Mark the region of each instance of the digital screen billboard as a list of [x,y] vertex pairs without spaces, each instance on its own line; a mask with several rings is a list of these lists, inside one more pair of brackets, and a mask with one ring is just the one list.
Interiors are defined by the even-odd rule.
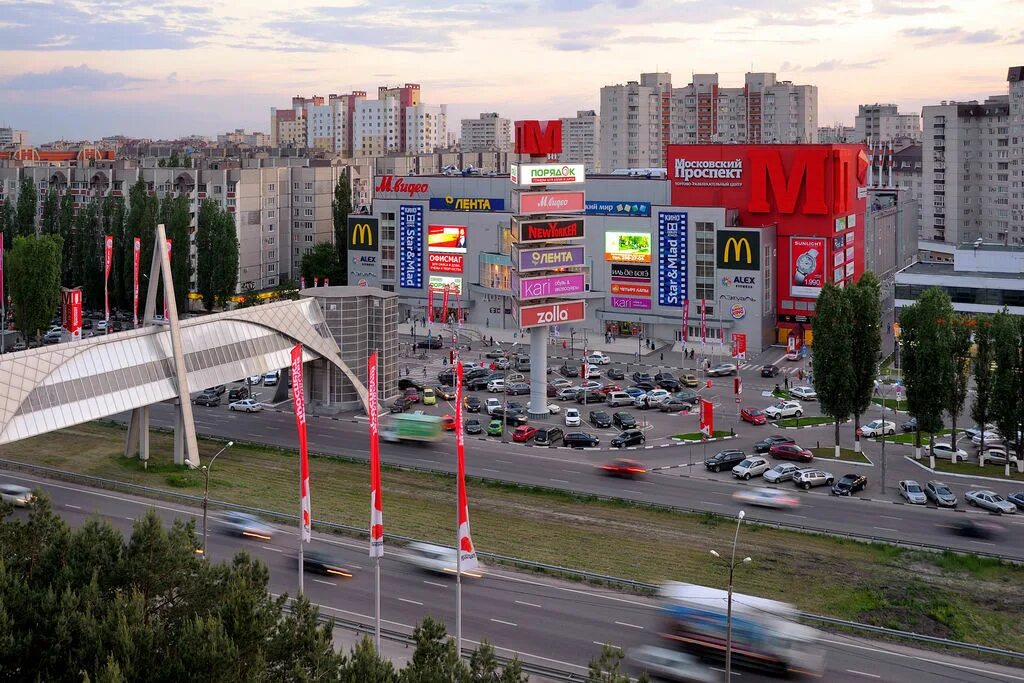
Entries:
[[427,241],[428,251],[466,254],[467,250],[466,245],[466,227],[458,225],[429,225]]
[[605,236],[605,260],[615,262],[640,263],[651,263],[651,235],[647,233],[607,232]]

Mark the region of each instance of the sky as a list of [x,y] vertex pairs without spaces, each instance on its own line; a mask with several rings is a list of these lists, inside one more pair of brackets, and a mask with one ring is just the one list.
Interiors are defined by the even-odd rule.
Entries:
[[419,82],[426,104],[448,104],[450,122],[495,110],[507,118],[555,118],[598,107],[600,86],[638,80],[641,72],[668,71],[676,87],[688,84],[692,73],[718,73],[722,87],[741,86],[745,71],[777,72],[779,79],[819,87],[819,125],[852,124],[858,103],[892,102],[909,112],[944,99],[967,100],[1006,93],[1007,67],[1024,64],[1021,0],[355,0],[179,0],[0,0],[0,124],[29,131],[32,144],[58,139],[96,139],[110,134],[167,139],[193,133],[211,136],[237,127],[268,132],[270,106],[289,107],[291,96],[367,91],[372,99],[377,86]]

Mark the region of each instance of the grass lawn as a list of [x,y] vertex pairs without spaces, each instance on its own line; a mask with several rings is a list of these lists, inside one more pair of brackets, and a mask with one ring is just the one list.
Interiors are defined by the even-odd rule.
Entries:
[[[1024,613],[1024,568],[976,558],[931,554],[746,524],[739,535],[738,553],[754,560],[738,570],[737,581],[742,592],[791,602],[804,611],[1011,649],[1019,648],[1019,615]],[[472,479],[468,482],[474,537],[479,549],[650,582],[674,578],[724,589],[728,577],[720,565],[708,561],[708,548],[727,549],[735,524],[724,518],[659,511],[624,503],[600,502],[555,492],[533,491],[505,485],[488,485]],[[0,457],[131,482],[166,490],[202,494],[202,474],[177,469],[171,462],[171,435],[153,432],[151,466],[144,472],[137,460],[119,456],[124,430],[92,423],[0,447]],[[211,476],[211,498],[290,513],[294,513],[297,468],[295,452],[238,445],[219,458]],[[384,469],[382,475],[388,532],[447,544],[453,542],[454,477]],[[368,466],[325,457],[310,458],[314,518],[364,527],[367,523]],[[221,444],[200,439],[201,456],[208,459]],[[644,529],[642,545],[637,542],[637,529]],[[814,590],[792,590],[801,584]]]
[[[913,445],[915,441],[915,432],[899,434],[884,437],[885,440],[891,443],[897,443]],[[926,446],[929,442],[929,433],[922,431],[921,436],[922,447]],[[934,435],[937,437],[945,436],[951,433],[951,429],[944,429]]]
[[892,409],[894,408],[899,411],[906,412],[908,404],[907,400],[900,400],[892,398],[887,398],[883,399],[878,397],[874,397],[870,400],[877,405],[883,405],[887,408]]
[[[674,435],[670,438],[674,439],[688,441],[700,441],[703,435],[701,432],[693,432],[691,433],[683,433]],[[721,438],[735,435],[730,431],[719,431],[717,430],[713,432],[713,438]]]
[[827,424],[834,424],[835,420],[828,416],[809,416],[811,417],[787,418],[778,420],[774,424],[779,427],[797,427]]
[[836,459],[834,446],[827,446],[825,447],[809,448],[815,457],[824,460],[855,462],[867,464],[872,464],[872,461],[866,457],[863,453],[858,453],[853,450],[848,448],[840,448],[840,456]]
[[[1011,464],[1010,477],[1004,477],[1005,466],[988,464],[983,467],[978,466],[976,462],[965,462],[954,464],[947,460],[935,458],[935,471],[972,476],[981,476],[1002,479],[1008,481],[1024,482],[1024,473],[1018,472],[1015,466]],[[928,456],[923,452],[921,464],[928,465]],[[978,488],[984,488],[980,483]]]
[[788,400],[792,398],[788,391],[781,389],[776,389],[778,390],[773,389],[772,394],[774,397],[779,398],[784,400]]

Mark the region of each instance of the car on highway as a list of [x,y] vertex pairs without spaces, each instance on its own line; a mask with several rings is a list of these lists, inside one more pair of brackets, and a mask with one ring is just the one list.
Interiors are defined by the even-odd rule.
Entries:
[[762,476],[768,483],[778,483],[792,479],[794,475],[801,468],[797,465],[792,463],[781,463],[765,471]]
[[766,423],[767,419],[764,413],[760,409],[748,406],[747,407],[743,407],[740,414],[741,420],[756,425],[762,425]]
[[761,456],[750,456],[732,468],[732,473],[734,477],[747,480],[754,476],[760,476],[770,468],[770,464],[768,460]]
[[424,388],[422,392],[422,402],[424,406],[431,405],[436,405],[437,401],[437,396],[435,392],[432,388]]
[[780,370],[776,365],[772,364],[766,364],[761,368],[760,372],[760,376],[769,378],[778,376]]
[[446,385],[433,387],[433,391],[438,398],[450,401],[456,399],[456,393],[453,387]]
[[271,540],[274,530],[266,521],[255,515],[245,512],[229,510],[221,514],[221,520],[230,532],[238,535],[267,541]]
[[858,431],[859,435],[866,438],[872,438],[887,435],[893,435],[896,431],[896,423],[878,419],[861,426]]
[[769,452],[772,446],[783,443],[793,443],[794,439],[791,437],[780,435],[772,435],[754,443],[754,449],[755,453],[765,453]]
[[233,388],[228,391],[228,402],[241,400],[249,398],[250,393],[247,387],[242,386],[240,387]]
[[647,673],[649,677],[653,676],[655,680],[679,681],[690,683],[720,683],[721,677],[700,660],[691,654],[678,650],[649,645],[629,649],[629,659],[632,666],[638,670]]
[[631,376],[634,383],[646,382],[647,383],[653,383],[653,378],[649,373],[645,372],[635,371]]
[[590,411],[588,419],[591,425],[601,428],[610,428],[612,423],[610,414],[603,411]]
[[390,407],[390,413],[403,413],[408,410],[411,404],[404,398],[400,397],[394,401]]
[[229,404],[229,410],[231,411],[252,413],[255,412],[259,412],[263,410],[262,404],[252,399],[244,399],[242,400],[233,402]]
[[303,554],[303,565],[304,571],[312,572],[328,576],[338,576],[344,578],[351,578],[353,575],[351,570],[342,562],[332,554],[321,550],[305,550]]
[[501,379],[493,379],[488,382],[486,387],[488,392],[495,393],[501,393],[505,391],[505,381],[502,377]]
[[763,411],[766,417],[773,420],[790,417],[794,417],[798,418],[802,416],[803,412],[802,405],[797,401],[780,401],[774,405],[770,406]]
[[588,363],[599,365],[606,365],[611,363],[610,357],[601,352],[593,352],[588,355],[586,359]]
[[616,459],[616,460],[603,464],[597,466],[598,470],[607,475],[628,478],[636,478],[646,473],[646,468],[637,461],[629,459]]
[[923,489],[917,481],[911,480],[903,480],[898,482],[898,492],[901,497],[905,499],[909,504],[922,505],[926,504],[928,499]]
[[693,404],[689,401],[676,395],[673,395],[660,402],[657,407],[662,412],[688,412],[693,408]]
[[955,465],[958,461],[963,462],[967,460],[968,454],[964,450],[956,448],[947,442],[938,442],[931,449],[931,454],[940,459],[949,459]]
[[834,477],[829,473],[819,469],[813,468],[805,468],[797,471],[794,475],[792,480],[796,486],[807,490],[813,487],[825,485],[831,486],[834,481]]
[[503,421],[500,419],[492,419],[488,424],[486,431],[488,436],[496,436],[500,437],[503,432]]
[[465,421],[464,426],[465,433],[471,435],[480,435],[483,431],[483,426],[478,419],[473,418]]
[[[455,549],[443,546],[418,542],[413,542],[406,546],[408,562],[419,569],[437,574],[456,575],[458,562]],[[463,570],[462,575],[478,578],[484,574],[479,567],[471,572]]]
[[610,380],[625,380],[625,374],[622,368],[616,367],[607,368],[606,375]]
[[704,460],[704,465],[707,470],[715,472],[720,472],[726,469],[730,469],[741,462],[747,457],[743,450],[736,449],[726,449]]
[[193,404],[211,407],[219,406],[221,402],[220,396],[215,393],[210,393],[204,392],[196,396],[192,401]]
[[531,440],[536,435],[537,431],[535,427],[528,425],[522,425],[515,428],[512,435],[513,441],[523,443]]
[[1024,491],[1011,492],[1011,493],[1007,495],[1006,499],[1017,507],[1018,510],[1024,510]]
[[562,429],[558,427],[542,427],[538,429],[534,439],[534,443],[539,446],[553,446],[563,439],[564,433]]
[[480,399],[474,396],[466,396],[463,401],[463,404],[466,410],[471,413],[479,413],[482,405]]
[[792,509],[798,507],[800,502],[798,497],[793,493],[780,489],[760,487],[734,492],[733,499],[740,503],[779,509]]
[[31,489],[21,485],[9,483],[0,484],[0,501],[18,507],[29,507],[35,499],[35,497]]
[[1005,528],[999,524],[985,520],[975,520],[967,518],[963,518],[954,521],[950,526],[954,534],[971,538],[983,539],[984,540],[998,538],[1005,532]]
[[680,376],[679,380],[682,385],[686,387],[693,388],[699,386],[700,382],[698,378],[695,374],[691,373],[684,373]]
[[643,445],[646,440],[645,436],[641,431],[633,429],[621,432],[610,440],[610,445],[615,448],[619,448]]
[[769,450],[771,457],[779,459],[791,460],[805,463],[813,461],[814,457],[812,452],[792,442],[782,443],[773,445]]
[[714,366],[707,371],[707,376],[711,377],[726,376],[733,376],[737,375],[738,369],[735,364],[727,363],[721,363]]
[[956,496],[948,485],[940,481],[932,480],[925,485],[924,490],[926,498],[937,506],[942,507],[956,508],[958,504],[958,500]]
[[623,430],[637,428],[637,423],[635,417],[628,412],[620,411],[614,413],[612,416],[612,421],[615,426]]
[[523,382],[514,382],[507,384],[506,393],[510,395],[530,394],[530,384]]
[[576,427],[580,426],[582,421],[580,411],[575,408],[568,408],[565,413],[564,420],[565,426],[572,427]]
[[1016,505],[991,490],[970,490],[965,493],[965,498],[969,505],[983,508],[988,510],[997,514],[1012,514],[1016,513],[1017,509]]
[[809,401],[817,401],[817,394],[813,387],[807,386],[790,387],[789,394],[797,399]]
[[832,495],[849,496],[857,492],[865,490],[867,483],[867,478],[864,474],[849,473],[844,475],[832,485],[831,489]]
[[410,403],[419,403],[421,400],[421,396],[420,389],[413,387],[407,387],[403,393],[403,397]]
[[576,448],[587,447],[597,447],[599,444],[599,438],[591,434],[584,432],[568,432],[563,437],[563,445]]
[[901,432],[907,433],[917,431],[918,426],[918,422],[916,417],[911,416],[909,419],[901,424]]

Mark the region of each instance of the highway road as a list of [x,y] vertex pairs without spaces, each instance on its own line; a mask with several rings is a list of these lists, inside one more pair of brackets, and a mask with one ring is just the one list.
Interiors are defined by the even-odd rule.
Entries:
[[[480,579],[464,582],[464,634],[472,645],[486,637],[503,654],[519,654],[520,658],[560,669],[582,673],[588,660],[597,653],[602,642],[628,648],[657,641],[658,619],[654,602],[642,597],[495,568]],[[821,642],[827,653],[828,669],[824,681],[1024,681],[1022,671],[940,654],[824,633]],[[386,628],[408,631],[427,614],[446,621],[451,631],[454,621],[454,586],[452,578],[426,574],[404,561],[403,549],[389,546],[382,564],[382,612]],[[41,488],[54,500],[54,509],[74,526],[95,515],[106,520],[127,534],[133,521],[152,506],[168,524],[175,517],[196,519],[198,528],[202,512],[181,506],[10,472],[1,472],[0,479]],[[314,534],[313,547],[327,548],[355,572],[352,579],[335,579],[306,574],[306,593],[325,613],[371,623],[373,580],[365,544],[351,539]],[[226,535],[215,510],[212,514],[209,557],[220,562],[243,550],[264,561],[270,569],[272,592],[294,594],[297,587],[296,534],[290,529],[279,527],[270,543]],[[757,672],[742,670],[735,675],[742,681],[770,680]]]
[[[739,506],[730,497],[743,487],[758,486],[759,481],[743,482],[733,479],[729,473],[711,474],[702,467],[702,447],[673,446],[626,453],[648,464],[674,467],[649,473],[645,479],[626,482],[597,475],[594,465],[617,456],[609,451],[533,448],[486,438],[469,437],[466,441],[468,475],[523,483],[733,515]],[[770,522],[894,541],[925,543],[975,553],[989,551],[1024,561],[1024,515],[1008,516],[999,521],[1010,531],[997,541],[971,539],[953,535],[950,525],[962,515],[989,515],[961,504],[960,511],[896,504],[895,477],[891,474],[889,497],[882,499],[869,487],[869,495],[847,498],[831,496],[826,487],[797,492],[802,504],[797,510],[777,511],[764,508],[747,508],[748,520]],[[296,448],[294,417],[290,412],[265,411],[259,414],[235,414],[222,408],[196,408],[195,418],[199,434]],[[364,419],[348,418],[310,418],[308,436],[311,450],[368,460],[368,429]],[[456,465],[454,439],[447,435],[448,440],[429,446],[382,444],[381,455],[385,463],[453,473]],[[766,434],[758,431],[754,437],[706,444],[709,456],[719,448],[743,448],[752,453],[751,443]],[[865,470],[870,478],[876,477],[878,468],[861,468],[823,459],[818,464],[838,477],[849,471]],[[174,423],[171,405],[156,405],[152,412],[154,424],[169,427]],[[963,500],[963,491],[979,485],[948,477],[947,481]],[[925,482],[928,473],[896,456],[889,461],[902,461],[902,467],[917,470],[913,476]],[[795,491],[791,482],[779,486]]]

